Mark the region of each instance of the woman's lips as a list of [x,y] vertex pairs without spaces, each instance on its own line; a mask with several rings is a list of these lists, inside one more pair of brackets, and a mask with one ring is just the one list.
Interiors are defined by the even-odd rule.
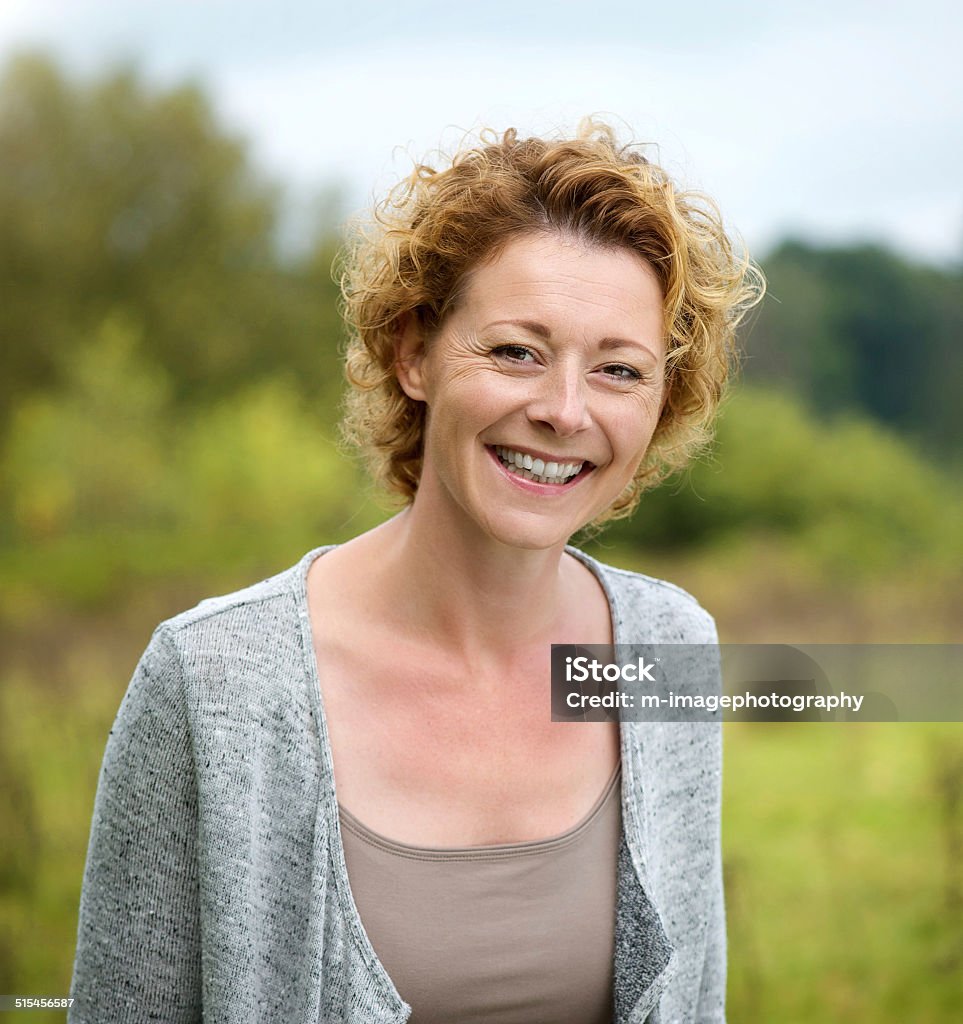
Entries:
[[513,482],[528,489],[541,493],[559,492],[570,489],[573,484],[587,475],[595,466],[589,461],[569,458],[536,456],[532,452],[500,445],[487,445],[487,449],[496,463]]

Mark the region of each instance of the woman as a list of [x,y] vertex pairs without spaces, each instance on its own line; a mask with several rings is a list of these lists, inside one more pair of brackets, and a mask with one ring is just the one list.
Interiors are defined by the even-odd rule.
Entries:
[[716,1021],[724,1019],[724,928],[719,840],[719,732],[713,724],[551,723],[548,680],[551,643],[715,642],[713,621],[688,594],[669,584],[602,565],[566,544],[575,531],[632,511],[640,495],[703,442],[725,383],[735,324],[760,290],[752,267],[735,258],[713,207],[676,190],[661,170],[618,142],[606,126],[588,121],[574,138],[551,141],[487,136],[442,171],[420,166],[386,201],[344,265],[345,308],[349,325],[347,435],[363,447],[377,479],[405,499],[403,512],[340,547],[313,550],[293,569],[238,593],[208,601],[160,626],[136,671],[109,740],[99,784],[81,906],[71,1020],[263,1021]]

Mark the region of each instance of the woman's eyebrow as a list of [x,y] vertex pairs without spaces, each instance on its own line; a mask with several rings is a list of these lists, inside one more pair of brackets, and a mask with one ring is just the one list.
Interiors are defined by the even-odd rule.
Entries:
[[654,352],[642,341],[617,337],[605,337],[600,340],[599,347],[603,350],[607,350],[623,348],[629,348],[640,349],[653,358],[657,358]]
[[525,319],[501,319],[488,324],[485,329],[502,325],[509,325],[519,327],[546,340],[551,339],[551,330],[545,325],[539,322]]
[[[485,329],[502,325],[508,325],[518,327],[543,339],[548,340],[553,336],[549,327],[541,322],[527,319],[513,319],[498,320],[488,324]],[[599,341],[599,348],[603,350],[609,350],[621,348],[636,348],[641,349],[653,359],[658,358],[650,347],[641,341],[611,336],[606,336]]]

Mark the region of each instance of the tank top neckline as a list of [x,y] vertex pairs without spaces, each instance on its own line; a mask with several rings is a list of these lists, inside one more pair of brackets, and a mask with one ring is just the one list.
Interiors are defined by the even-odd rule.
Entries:
[[560,850],[574,843],[588,831],[618,788],[617,784],[621,775],[621,763],[618,763],[601,794],[582,820],[564,832],[553,837],[519,842],[476,846],[424,847],[393,840],[372,830],[339,804],[338,808],[342,826],[363,842],[394,855],[419,860],[444,861],[497,860],[515,857],[537,855]]

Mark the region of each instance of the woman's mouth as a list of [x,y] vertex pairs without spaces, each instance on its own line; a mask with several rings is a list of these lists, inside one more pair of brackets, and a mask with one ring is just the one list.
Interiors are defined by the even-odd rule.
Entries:
[[499,461],[506,470],[519,478],[537,483],[561,486],[568,484],[581,474],[583,470],[593,468],[593,464],[586,461],[551,461],[534,457],[529,454],[499,445],[491,446]]

